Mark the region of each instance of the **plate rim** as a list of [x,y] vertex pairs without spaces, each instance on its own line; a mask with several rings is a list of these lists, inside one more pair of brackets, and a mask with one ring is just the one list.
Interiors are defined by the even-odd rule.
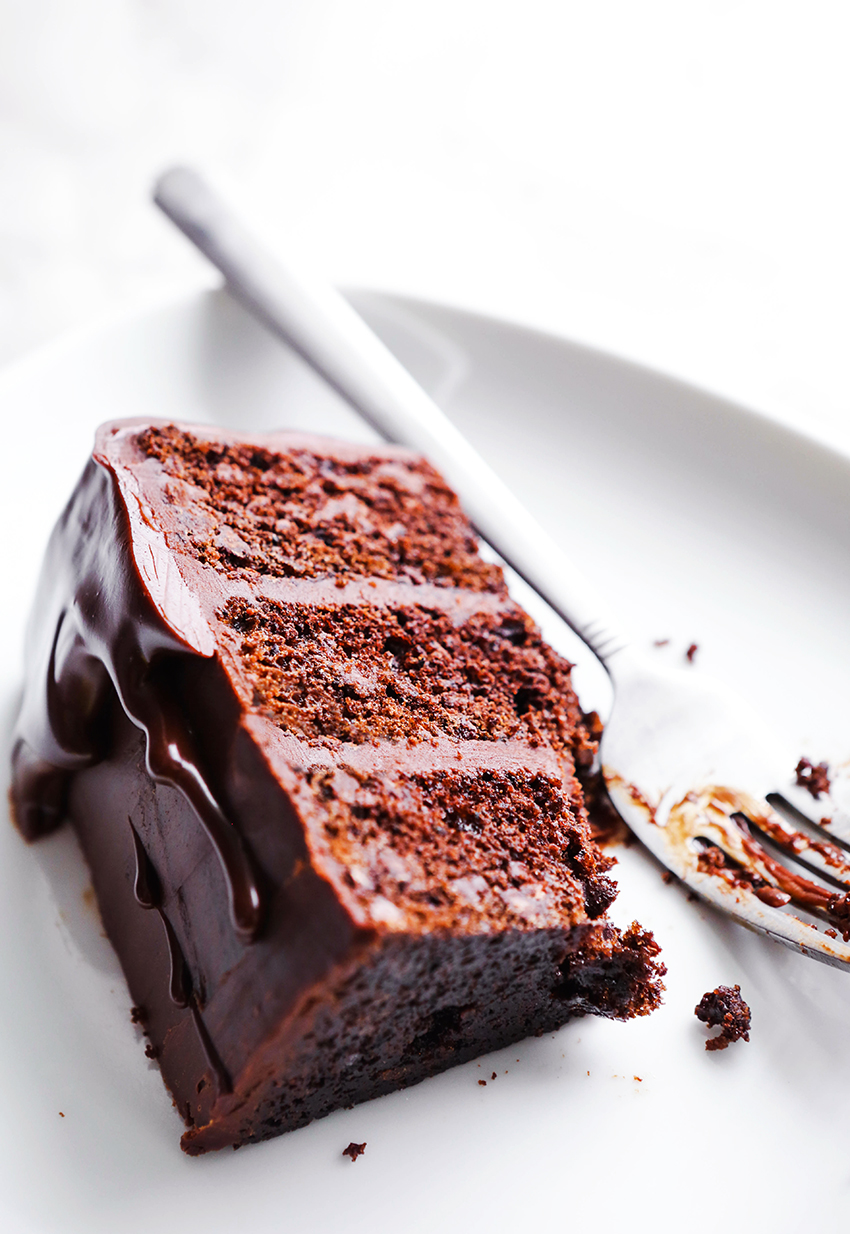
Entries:
[[[340,284],[339,289],[348,300],[363,297],[394,306],[415,315],[417,308],[448,312],[485,325],[493,325],[553,344],[567,346],[604,365],[619,368],[624,374],[665,383],[673,393],[680,391],[684,400],[695,397],[715,403],[718,408],[792,439],[809,448],[816,447],[844,466],[850,465],[850,439],[845,443],[824,432],[787,421],[778,411],[753,405],[665,368],[649,364],[555,328],[495,310],[485,309],[460,299],[445,300],[437,296],[415,293],[386,285]],[[41,342],[0,368],[0,403],[20,382],[116,330],[125,329],[168,312],[229,294],[225,281],[199,280],[191,284],[137,298],[132,303],[104,311]]]

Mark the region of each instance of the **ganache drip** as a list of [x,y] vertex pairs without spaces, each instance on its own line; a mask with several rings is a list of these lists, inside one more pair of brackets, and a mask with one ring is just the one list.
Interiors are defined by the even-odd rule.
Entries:
[[181,1009],[189,1006],[193,996],[191,976],[182,951],[170,922],[160,908],[159,912],[165,932],[169,955],[170,968],[169,985],[169,995],[173,1004]]
[[143,847],[140,839],[132,821],[128,819],[134,847],[135,863],[134,886],[134,895],[138,904],[145,909],[154,909],[159,907],[161,900],[161,888],[158,876],[153,865]]
[[161,884],[155,868],[141,841],[132,821],[128,818],[135,858],[134,882],[134,895],[137,902],[144,909],[157,912],[163,924],[169,956],[169,995],[173,1004],[181,1009],[189,1009],[206,1060],[221,1093],[232,1092],[231,1079],[213,1044],[199,1009],[189,968],[170,921],[161,907]]
[[241,838],[222,810],[201,768],[185,723],[178,708],[160,686],[137,690],[134,697],[123,700],[130,717],[143,728],[147,736],[146,755],[147,770],[155,781],[177,788],[192,806],[215,850],[228,886],[231,919],[237,934],[248,942],[256,936],[260,924],[262,907],[259,889]]

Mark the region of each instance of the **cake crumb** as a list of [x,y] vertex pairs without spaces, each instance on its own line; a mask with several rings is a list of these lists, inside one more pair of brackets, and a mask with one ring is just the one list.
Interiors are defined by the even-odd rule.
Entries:
[[59,1111],[59,1117],[65,1118],[65,1114],[61,1111]]
[[668,885],[674,881],[674,877],[673,873],[669,870],[664,870],[661,875],[663,882]]
[[795,769],[796,779],[796,784],[806,789],[814,799],[818,799],[822,793],[829,793],[831,783],[828,764],[824,762],[814,765],[808,758],[801,758]]
[[711,992],[706,993],[695,1008],[694,1015],[711,1028],[720,1026],[721,1032],[716,1036],[705,1041],[705,1050],[712,1051],[726,1049],[732,1042],[742,1039],[748,1042],[751,1022],[751,1010],[741,997],[739,984],[731,987],[721,985]]
[[134,1006],[131,1007],[130,1017],[133,1024],[141,1024],[145,1022],[146,1016],[145,1009],[141,1006]]
[[850,893],[837,893],[829,897],[825,910],[833,922],[838,928],[845,942],[850,941]]
[[634,1075],[633,1079],[637,1082],[643,1082],[641,1077]]
[[685,654],[688,663],[693,663],[696,655],[699,649],[698,644],[693,643],[689,645]]
[[360,1143],[350,1142],[348,1146],[343,1150],[342,1155],[350,1157],[351,1161],[354,1162],[360,1156],[364,1154],[366,1146],[366,1142]]
[[653,644],[655,647],[660,648],[669,645],[671,639],[667,638],[660,639],[656,639]]
[[479,1086],[486,1086],[487,1082],[486,1080],[480,1079],[478,1081]]
[[495,1080],[497,1077],[497,1073],[494,1071],[491,1076],[491,1080]]

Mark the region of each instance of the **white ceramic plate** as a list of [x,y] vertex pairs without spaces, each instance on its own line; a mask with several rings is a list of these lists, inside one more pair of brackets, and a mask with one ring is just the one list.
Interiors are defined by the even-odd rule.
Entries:
[[[618,921],[637,917],[655,930],[669,968],[666,1005],[649,1019],[623,1026],[588,1019],[260,1146],[191,1160],[177,1148],[181,1125],[129,1019],[129,996],[90,901],[86,871],[67,832],[28,849],[8,824],[0,832],[0,1222],[3,1231],[147,1234],[186,1231],[430,1232],[548,1230],[795,1231],[842,1223],[850,1195],[846,1102],[850,1093],[850,974],[830,970],[750,934],[687,899],[639,849],[620,850]],[[562,341],[452,310],[360,293],[355,302],[591,577],[618,599],[638,640],[672,639],[662,654],[677,656],[697,641],[700,664],[734,684],[787,729],[803,754],[839,762],[850,758],[850,462],[761,418],[659,376]],[[369,440],[356,418],[220,293],[201,293],[62,343],[26,361],[0,378],[4,558],[0,686],[7,738],[20,679],[22,630],[46,536],[85,459],[96,424],[110,417],[150,414],[257,428],[293,425]],[[753,1010],[752,1042],[710,1055],[692,1010],[704,990],[738,981]],[[604,682],[588,666],[581,678],[585,700],[604,705]],[[351,1139],[368,1145],[354,1165],[340,1153]]]

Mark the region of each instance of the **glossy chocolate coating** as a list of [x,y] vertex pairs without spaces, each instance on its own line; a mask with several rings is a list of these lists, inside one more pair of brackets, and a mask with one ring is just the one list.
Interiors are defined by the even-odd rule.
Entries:
[[145,518],[142,504],[122,473],[113,470],[105,456],[95,453],[51,540],[29,640],[29,681],[14,754],[14,803],[20,827],[30,837],[44,832],[60,821],[69,774],[98,760],[105,737],[99,728],[110,683],[130,719],[145,733],[147,771],[158,782],[177,787],[194,807],[216,852],[226,878],[234,927],[243,937],[251,937],[259,926],[261,897],[237,832],[225,817],[203,771],[186,718],[169,689],[168,674],[155,671],[169,655],[192,653],[207,657],[213,653],[210,633],[172,564],[160,532]]

